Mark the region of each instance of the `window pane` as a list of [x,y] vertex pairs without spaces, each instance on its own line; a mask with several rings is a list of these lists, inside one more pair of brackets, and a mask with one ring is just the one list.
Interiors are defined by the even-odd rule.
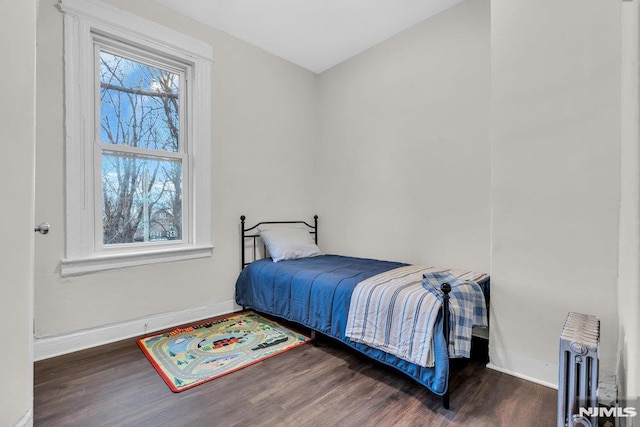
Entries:
[[103,241],[104,245],[167,240],[182,240],[182,166],[180,160],[152,159],[112,152],[104,151],[102,157],[103,229]]
[[180,76],[174,73],[102,51],[100,51],[100,137],[102,143],[127,145],[136,147],[177,152],[179,145],[179,88]]

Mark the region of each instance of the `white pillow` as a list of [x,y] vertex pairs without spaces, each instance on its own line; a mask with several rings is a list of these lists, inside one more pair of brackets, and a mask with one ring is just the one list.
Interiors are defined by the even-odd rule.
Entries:
[[274,262],[285,260],[317,256],[323,254],[315,243],[313,238],[309,231],[299,228],[258,228],[260,235],[271,257]]

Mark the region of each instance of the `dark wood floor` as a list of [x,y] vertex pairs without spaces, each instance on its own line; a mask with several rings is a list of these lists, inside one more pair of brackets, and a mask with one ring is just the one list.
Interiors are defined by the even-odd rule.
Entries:
[[451,410],[444,410],[441,399],[399,372],[368,359],[334,341],[324,339],[318,348],[308,344],[178,394],[172,393],[137,346],[135,338],[42,361],[35,363],[34,426],[54,427],[59,426],[179,426],[385,426],[555,426],[556,394],[555,390],[488,369],[483,360],[469,360],[452,367],[451,384]]

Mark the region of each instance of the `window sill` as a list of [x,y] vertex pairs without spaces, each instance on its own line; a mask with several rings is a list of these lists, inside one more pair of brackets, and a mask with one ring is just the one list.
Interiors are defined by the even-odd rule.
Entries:
[[101,271],[121,269],[127,267],[194,259],[210,257],[213,252],[213,246],[209,245],[205,246],[172,248],[140,252],[130,252],[114,254],[93,256],[85,258],[73,259],[63,259],[61,262],[61,273],[62,277],[77,276]]

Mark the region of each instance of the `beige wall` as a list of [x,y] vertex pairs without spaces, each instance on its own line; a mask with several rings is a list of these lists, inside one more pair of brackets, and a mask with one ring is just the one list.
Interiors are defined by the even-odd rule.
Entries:
[[0,55],[4,64],[0,69],[0,76],[3,83],[3,99],[0,105],[0,141],[5,152],[0,158],[0,192],[3,196],[3,207],[0,211],[0,220],[2,224],[2,242],[0,246],[0,271],[2,271],[0,305],[0,323],[6,332],[3,349],[0,353],[0,365],[3,371],[3,378],[0,390],[0,426],[32,425],[33,392],[32,347],[33,303],[33,279],[34,205],[33,196],[35,132],[35,56],[36,0],[3,3],[3,11],[0,15]]
[[597,315],[601,321],[601,372],[613,373],[615,369],[618,323],[616,296],[620,183],[620,2],[592,0],[527,0],[523,1],[493,0],[491,5],[492,115],[492,231],[491,256],[492,294],[491,361],[494,367],[553,384],[557,382],[558,338],[568,310]]
[[490,226],[489,187],[490,165],[489,139],[490,73],[490,16],[488,0],[468,0],[408,30],[321,74],[319,112],[321,139],[316,151],[320,179],[317,184],[322,225],[321,240],[328,252],[433,265],[440,265],[488,271]]
[[638,47],[640,43],[640,2],[636,0],[622,2],[623,21],[622,26],[622,137],[621,153],[622,165],[620,232],[620,254],[618,290],[618,306],[620,321],[619,354],[619,375],[621,386],[620,397],[640,397],[640,183],[640,87],[639,83],[640,69],[640,61]]
[[[212,258],[131,268],[68,278],[60,277],[60,261],[64,255],[64,206],[63,61],[62,14],[55,6],[56,0],[41,0],[38,21],[37,79],[38,97],[36,208],[38,217],[47,218],[51,224],[52,232],[36,244],[35,300],[36,338],[46,338],[167,313],[190,311],[200,307],[211,307],[193,315],[202,317],[233,309],[234,285],[239,269],[239,250],[238,227],[240,214],[246,214],[249,219],[311,216],[310,207],[313,197],[308,190],[311,185],[312,149],[315,143],[315,105],[316,75],[221,32],[213,30],[149,1],[113,0],[109,3],[212,44],[214,56],[212,79],[212,149],[211,168],[212,220],[214,253]],[[128,332],[139,335],[147,331],[142,325]]]

